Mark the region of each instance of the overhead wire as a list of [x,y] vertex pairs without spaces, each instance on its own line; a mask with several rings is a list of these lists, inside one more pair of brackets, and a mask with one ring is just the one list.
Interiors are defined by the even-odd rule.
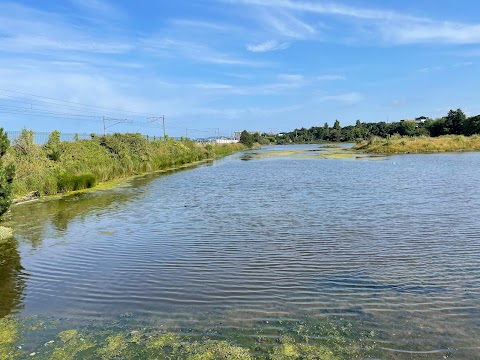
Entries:
[[[154,114],[113,108],[60,99],[2,88],[0,88],[0,113],[7,114],[28,116],[79,121],[98,122],[100,120],[107,122],[116,121],[120,123],[105,126],[105,128],[120,124],[131,125],[136,127],[149,128],[153,128],[162,127],[159,114]],[[177,117],[165,116],[169,120],[175,121],[167,125],[168,129],[183,129],[192,122],[179,120]],[[218,128],[209,128],[205,129],[188,129],[188,131],[201,132],[206,133],[215,131],[219,134]],[[156,121],[148,120],[155,117]]]

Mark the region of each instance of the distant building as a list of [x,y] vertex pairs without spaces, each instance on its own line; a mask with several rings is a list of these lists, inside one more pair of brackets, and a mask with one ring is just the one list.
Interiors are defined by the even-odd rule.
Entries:
[[418,124],[425,123],[428,119],[429,118],[425,116],[421,116],[417,118],[415,118],[415,122]]
[[236,139],[215,139],[215,143],[218,144],[228,144],[237,143],[240,141]]

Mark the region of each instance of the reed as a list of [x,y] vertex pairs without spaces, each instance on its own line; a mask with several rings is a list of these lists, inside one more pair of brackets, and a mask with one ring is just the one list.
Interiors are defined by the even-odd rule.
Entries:
[[373,137],[367,141],[356,144],[352,149],[368,153],[385,154],[429,153],[451,152],[480,151],[480,135],[474,135],[469,137],[461,135],[445,135],[447,136],[433,137],[422,136],[420,137],[392,137],[384,139]]
[[[109,136],[96,136],[89,140],[79,140],[72,142],[60,142],[55,145],[55,156],[52,156],[51,146],[38,146],[21,138],[16,141],[8,151],[5,159],[5,163],[14,163],[16,167],[16,177],[14,183],[14,192],[16,199],[32,192],[37,192],[41,195],[53,195],[59,193],[89,188],[103,182],[124,177],[158,171],[195,162],[228,155],[246,148],[240,144],[233,144],[205,145],[196,143],[190,140],[178,141],[174,140],[154,141],[149,141],[139,134],[121,134],[117,133]],[[25,131],[25,137],[30,136],[30,132]]]

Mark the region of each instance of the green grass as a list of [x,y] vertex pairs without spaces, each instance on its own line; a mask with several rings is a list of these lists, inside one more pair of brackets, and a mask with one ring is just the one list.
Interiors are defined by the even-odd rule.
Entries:
[[448,135],[437,137],[404,137],[396,136],[385,139],[374,137],[367,141],[355,145],[352,149],[368,153],[386,154],[427,153],[450,152],[480,151],[480,135],[475,135],[468,137],[461,135]]
[[240,144],[201,145],[189,140],[183,141],[168,140],[164,141],[149,141],[139,134],[114,134],[112,135],[95,137],[90,140],[83,140],[71,142],[60,142],[55,145],[56,156],[52,156],[52,150],[47,146],[38,146],[28,141],[17,140],[8,151],[5,157],[5,163],[14,163],[16,167],[16,177],[14,181],[14,197],[19,198],[32,192],[37,192],[41,195],[53,195],[70,191],[87,189],[107,181],[178,167],[183,165],[227,155],[246,149]]

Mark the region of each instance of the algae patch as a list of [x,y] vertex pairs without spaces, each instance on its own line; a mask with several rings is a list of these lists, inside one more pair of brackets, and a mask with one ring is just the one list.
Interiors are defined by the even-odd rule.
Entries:
[[13,237],[13,229],[7,227],[1,226],[0,227],[0,242],[10,239]]

